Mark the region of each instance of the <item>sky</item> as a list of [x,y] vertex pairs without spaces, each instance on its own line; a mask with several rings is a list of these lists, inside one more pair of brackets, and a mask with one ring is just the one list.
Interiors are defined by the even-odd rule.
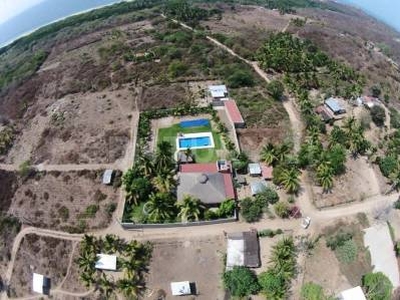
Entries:
[[340,0],[340,2],[348,3],[363,9],[369,14],[381,20],[390,25],[399,31],[400,31],[400,19],[399,15],[400,9],[400,0]]
[[0,24],[4,22],[21,13],[27,9],[43,1],[44,0],[0,0]]

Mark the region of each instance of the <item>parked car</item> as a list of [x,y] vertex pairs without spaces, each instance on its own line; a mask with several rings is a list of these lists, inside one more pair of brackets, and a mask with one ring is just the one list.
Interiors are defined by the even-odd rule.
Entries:
[[306,217],[302,219],[301,226],[305,229],[307,229],[309,226],[311,222],[311,218],[310,217]]

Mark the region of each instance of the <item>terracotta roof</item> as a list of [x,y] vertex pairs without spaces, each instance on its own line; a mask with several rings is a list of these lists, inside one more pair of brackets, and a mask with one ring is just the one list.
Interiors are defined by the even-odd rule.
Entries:
[[272,174],[273,170],[273,167],[262,164],[261,166],[262,168],[262,177],[265,179],[271,179],[273,178]]
[[229,199],[235,199],[236,197],[235,191],[233,183],[231,174],[229,173],[223,173],[225,189],[226,198]]
[[233,123],[244,123],[244,121],[240,112],[234,100],[227,100],[223,102],[226,108],[226,110],[230,118]]
[[189,164],[181,165],[180,168],[180,172],[185,173],[209,173],[218,172],[217,166],[216,163],[197,163],[193,164]]

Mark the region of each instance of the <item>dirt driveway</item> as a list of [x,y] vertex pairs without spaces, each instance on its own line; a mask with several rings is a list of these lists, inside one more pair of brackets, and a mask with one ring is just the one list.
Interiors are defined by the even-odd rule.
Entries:
[[[220,300],[224,299],[224,291],[222,287],[221,274],[224,270],[223,257],[226,250],[226,243],[225,238],[222,234],[217,236],[211,236],[193,239],[189,238],[185,239],[165,240],[154,241],[153,258],[150,267],[147,284],[149,290],[145,299],[156,299],[157,293],[165,293],[167,299],[173,299],[171,292],[170,283],[174,281],[185,281],[194,282],[196,287],[196,291],[198,295],[195,299],[214,300]],[[192,299],[193,296],[184,296],[179,299]]]

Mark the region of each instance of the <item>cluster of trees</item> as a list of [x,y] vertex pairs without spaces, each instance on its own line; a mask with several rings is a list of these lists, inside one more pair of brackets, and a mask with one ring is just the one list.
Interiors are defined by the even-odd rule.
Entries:
[[285,237],[273,246],[270,262],[270,265],[267,271],[262,273],[257,277],[254,272],[245,267],[235,267],[231,270],[227,271],[223,274],[223,280],[225,288],[235,297],[244,297],[257,294],[261,291],[265,295],[267,299],[284,299],[288,289],[290,281],[295,276],[296,262],[296,250],[293,239],[290,237]]
[[197,25],[199,21],[204,20],[211,16],[215,14],[221,14],[221,12],[215,9],[211,10],[206,10],[195,6],[190,3],[186,0],[168,0],[164,6],[163,11],[166,16],[185,22],[193,26]]
[[[86,287],[94,286],[99,290],[101,294],[107,298],[111,297],[116,291],[120,292],[129,299],[136,299],[142,294],[145,289],[145,280],[144,276],[151,258],[152,250],[152,245],[149,243],[140,243],[135,240],[128,242],[114,235],[108,234],[103,238],[99,238],[89,235],[84,235],[83,239],[80,244],[79,256],[76,262],[80,271],[80,278]],[[118,254],[117,261],[117,266],[118,270],[122,270],[124,275],[121,279],[114,281],[111,276],[107,276],[104,272],[95,268],[98,253],[113,254]]]
[[[154,155],[149,153],[145,154],[141,153],[137,156],[135,165],[124,174],[123,178],[123,182],[126,193],[126,203],[124,217],[128,215],[130,220],[138,221],[144,223],[156,223],[173,222],[179,220],[183,222],[198,221],[201,219],[211,219],[232,217],[235,207],[235,200],[227,200],[222,203],[216,212],[208,211],[200,200],[188,195],[179,204],[176,200],[176,164],[173,158],[173,153],[171,144],[163,141],[157,145],[157,149]],[[140,220],[135,220],[136,208],[141,208],[140,215]],[[186,155],[191,155],[190,149]]]
[[288,193],[297,193],[300,188],[300,178],[301,172],[299,166],[295,157],[290,154],[290,148],[288,144],[284,143],[280,145],[274,145],[271,143],[269,143],[263,147],[260,154],[261,159],[267,164],[274,167],[273,175],[273,179],[274,183],[278,185],[282,185]]
[[268,205],[277,203],[279,200],[279,196],[275,190],[267,186],[263,191],[259,193],[254,197],[249,197],[245,198],[240,201],[240,210],[241,214],[245,221],[250,223],[258,221],[262,216],[263,213],[267,211]]

